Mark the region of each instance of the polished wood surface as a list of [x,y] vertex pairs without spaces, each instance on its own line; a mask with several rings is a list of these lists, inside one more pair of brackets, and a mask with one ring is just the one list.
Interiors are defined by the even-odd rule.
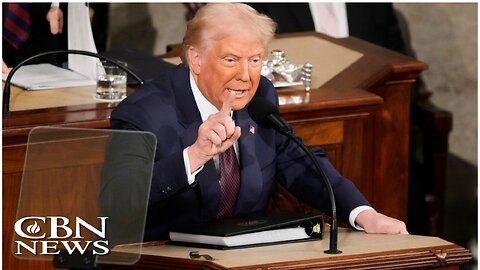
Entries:
[[[472,254],[467,250],[459,246],[436,237],[431,237],[411,235],[392,235],[370,234],[340,228],[338,237],[339,248],[343,253],[334,255],[325,254],[324,251],[328,249],[329,241],[328,237],[323,240],[239,249],[221,250],[175,246],[161,242],[146,244],[142,250],[142,255],[138,262],[132,266],[102,265],[106,269],[256,269],[458,269],[458,265],[471,260]],[[188,254],[194,250],[201,254],[208,254],[215,260],[209,261],[203,258],[191,259]],[[139,252],[136,247],[128,246],[117,249],[119,255]]]
[[[354,181],[376,209],[386,214],[405,220],[407,215],[408,177],[409,108],[410,86],[421,71],[427,68],[426,64],[411,58],[389,51],[354,38],[334,39],[315,33],[304,33],[278,37],[281,39],[307,35],[324,39],[336,44],[360,52],[362,57],[317,89],[313,89],[309,93],[296,89],[284,89],[279,91],[281,115],[297,129],[297,134],[305,139],[309,146],[320,145],[325,149],[333,163],[342,174]],[[8,252],[12,240],[15,217],[28,133],[33,127],[46,125],[66,127],[95,128],[109,128],[109,116],[112,109],[119,103],[96,103],[88,104],[18,111],[3,119],[3,192],[3,260],[8,269],[50,269],[48,263],[40,262],[19,261]]]
[[26,91],[23,89],[12,85],[10,100],[11,104],[10,111],[21,111],[44,108],[51,108],[85,104],[109,102],[108,100],[95,99],[96,89],[90,86],[76,87],[63,88],[40,90],[32,90]]

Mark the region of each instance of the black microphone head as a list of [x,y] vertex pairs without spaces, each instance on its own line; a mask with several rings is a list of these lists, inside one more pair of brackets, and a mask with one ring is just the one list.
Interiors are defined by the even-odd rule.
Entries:
[[264,126],[271,126],[270,124],[270,120],[268,120],[268,116],[272,114],[278,117],[279,113],[279,112],[276,106],[272,103],[265,99],[261,97],[253,97],[248,106],[248,112],[251,118],[258,124]]

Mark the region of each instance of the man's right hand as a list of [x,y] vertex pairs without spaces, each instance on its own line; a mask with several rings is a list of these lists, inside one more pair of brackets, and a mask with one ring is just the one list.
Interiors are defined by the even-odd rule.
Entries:
[[209,116],[207,120],[200,125],[197,139],[194,144],[188,148],[188,153],[191,173],[195,171],[205,164],[205,163],[216,155],[223,152],[230,147],[237,141],[241,134],[241,127],[235,126],[231,116],[231,110],[235,98],[235,94],[229,93],[227,100],[223,103],[222,107],[218,113]]
[[47,14],[46,18],[50,25],[50,30],[53,35],[60,34],[62,33],[63,25],[63,11],[58,7],[51,7]]

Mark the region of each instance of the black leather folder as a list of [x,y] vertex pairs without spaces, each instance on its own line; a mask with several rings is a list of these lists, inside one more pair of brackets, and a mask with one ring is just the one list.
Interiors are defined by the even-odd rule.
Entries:
[[316,240],[323,239],[324,223],[322,215],[309,215],[297,213],[261,212],[257,212],[252,214],[219,220],[195,226],[187,226],[171,231],[169,244],[220,249],[240,248],[257,246],[262,245],[267,245]]

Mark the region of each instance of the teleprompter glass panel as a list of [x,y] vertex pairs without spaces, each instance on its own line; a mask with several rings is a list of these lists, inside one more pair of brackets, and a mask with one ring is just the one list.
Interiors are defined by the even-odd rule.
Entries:
[[[28,142],[21,188],[14,231],[14,240],[11,251],[19,258],[33,260],[54,260],[58,263],[68,264],[80,258],[80,262],[90,261],[92,257],[98,263],[117,264],[133,264],[139,259],[148,202],[156,143],[155,135],[146,132],[88,129],[38,127],[31,130]],[[128,245],[128,253],[116,251]],[[92,256],[82,258],[88,254]]]

